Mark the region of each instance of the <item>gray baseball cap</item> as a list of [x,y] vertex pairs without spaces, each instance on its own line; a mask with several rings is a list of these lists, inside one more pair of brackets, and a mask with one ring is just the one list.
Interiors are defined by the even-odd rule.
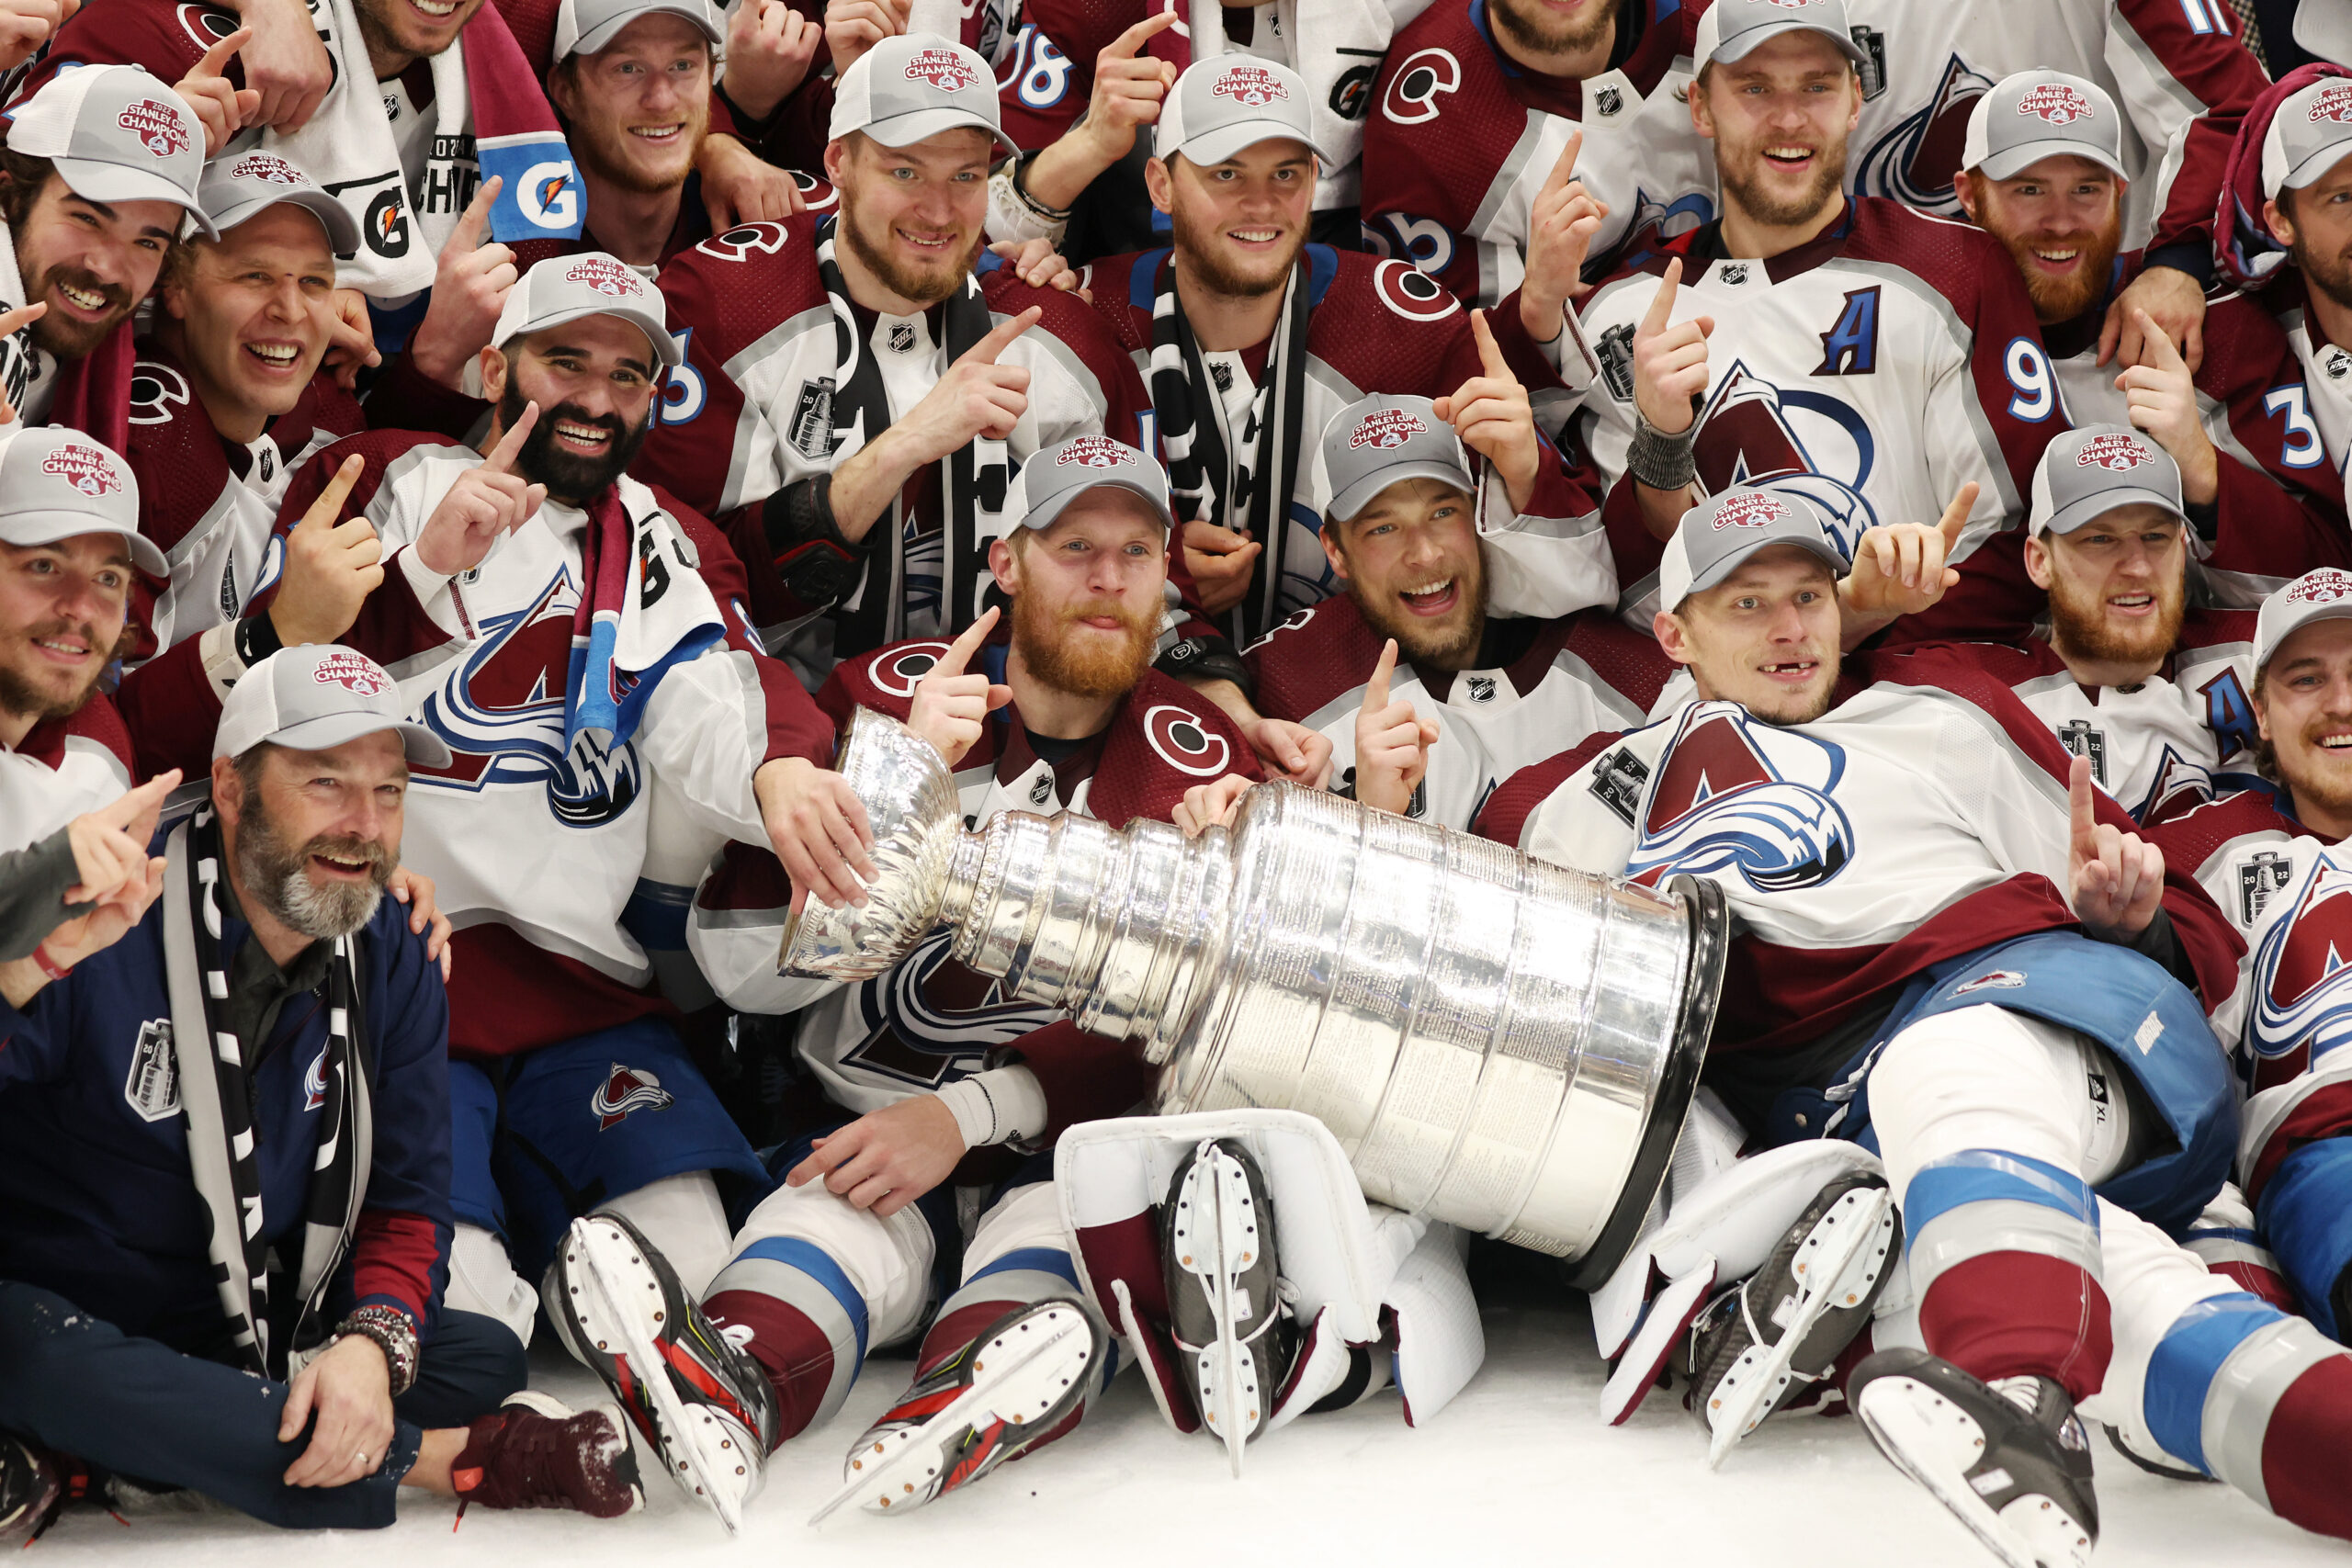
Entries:
[[300,167],[277,153],[255,151],[226,155],[207,164],[199,190],[199,204],[217,233],[223,233],[280,203],[293,204],[311,211],[323,226],[331,249],[339,258],[354,255],[360,239],[356,223],[341,201],[317,185]]
[[362,653],[337,644],[305,645],[279,649],[252,668],[232,689],[223,704],[212,756],[237,758],[265,741],[300,750],[321,751],[383,729],[398,731],[409,761],[429,767],[447,767],[452,757],[448,747],[432,729],[406,716],[397,684],[382,668]]
[[1852,38],[1843,0],[1717,0],[1698,24],[1693,50],[1695,71],[1716,60],[1729,64],[1742,59],[1770,38],[1791,31],[1809,30],[1829,38],[1858,68],[1868,63],[1867,56]]
[[2307,573],[2265,598],[2258,612],[2253,660],[2256,671],[2267,665],[2286,639],[2295,631],[2314,621],[2335,618],[2352,618],[2352,572],[2335,568],[2321,568]]
[[1665,547],[1658,571],[1660,607],[1676,611],[1690,594],[1720,584],[1743,562],[1765,547],[1787,543],[1805,549],[1842,574],[1850,564],[1809,502],[1797,495],[1765,489],[1736,486],[1686,511]]
[[978,52],[936,33],[910,33],[884,39],[858,58],[838,82],[827,134],[835,141],[859,130],[886,146],[900,149],[949,130],[968,127],[985,130],[1009,149],[1013,146],[1002,134],[997,85],[992,70]]
[[51,160],[68,189],[87,200],[103,203],[144,200],[170,202],[184,209],[207,238],[215,233],[197,195],[205,165],[205,134],[199,119],[175,90],[140,66],[92,65],[63,71],[9,113],[6,143],[13,152]]
[[1125,490],[1145,500],[1159,516],[1164,529],[1174,528],[1167,477],[1159,464],[1145,453],[1104,435],[1080,435],[1038,451],[1023,464],[1009,488],[1002,513],[1019,526],[1041,530],[1049,527],[1073,500],[1091,490],[1106,486]]
[[726,43],[726,28],[718,9],[707,0],[561,0],[556,14],[552,59],[559,63],[575,53],[594,54],[606,48],[633,20],[657,12],[675,15],[695,25],[716,51]]
[[638,326],[645,334],[654,355],[664,368],[674,368],[684,357],[677,341],[669,333],[664,296],[639,274],[606,253],[591,252],[545,259],[533,265],[508,292],[491,342],[502,350],[516,338],[594,315],[611,315]]
[[2176,462],[2159,445],[2134,428],[2113,424],[2088,424],[2064,433],[2048,443],[2035,470],[2028,520],[2029,536],[2072,533],[2117,507],[2143,503],[2157,505],[2186,525],[2181,477]]
[[2042,158],[2072,154],[2095,162],[2120,177],[2129,177],[2122,160],[2122,120],[2110,96],[2092,82],[2053,70],[2035,69],[2010,74],[1979,98],[1970,112],[1961,165],[1996,179],[2009,179]]
[[2324,77],[2287,96],[2276,106],[2262,148],[2261,178],[2265,197],[2275,198],[2282,188],[2301,189],[2316,181],[2352,152],[2352,77]]
[[1389,486],[1411,478],[1430,478],[1475,495],[1476,487],[1470,460],[1453,427],[1436,415],[1432,400],[1417,396],[1374,396],[1346,406],[1327,423],[1322,435],[1322,454],[1331,495],[1326,509],[1327,521],[1347,521],[1356,516]]
[[136,568],[158,578],[169,576],[169,565],[162,550],[140,533],[141,502],[137,480],[128,463],[93,436],[63,426],[0,426],[0,542],[19,547],[47,545],[87,534],[108,532],[125,536]]
[[1165,100],[1154,130],[1154,154],[1163,160],[1178,152],[1198,164],[1217,164],[1261,141],[1279,139],[1300,141],[1327,164],[1333,161],[1313,134],[1313,92],[1300,73],[1279,62],[1249,55],[1227,53],[1195,62],[1182,73]]

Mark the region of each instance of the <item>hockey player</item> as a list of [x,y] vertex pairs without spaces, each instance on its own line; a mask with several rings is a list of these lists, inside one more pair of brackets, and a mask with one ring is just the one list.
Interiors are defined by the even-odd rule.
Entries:
[[[1374,395],[1340,411],[1322,434],[1321,460],[1331,491],[1321,543],[1343,592],[1294,615],[1245,652],[1261,713],[1319,731],[1330,743],[1333,786],[1369,805],[1467,830],[1492,788],[1577,737],[1638,727],[1672,669],[1652,637],[1630,631],[1601,606],[1551,618],[1490,616],[1488,570],[1477,518],[1510,509],[1502,470],[1514,468],[1543,476],[1522,512],[1549,510],[1542,489],[1573,490],[1543,447],[1523,393],[1515,401],[1448,400],[1443,411],[1425,399]],[[1509,381],[1498,355],[1488,364],[1490,378]]]
[[[391,677],[348,648],[286,649],[255,668],[227,703],[212,750],[211,798],[106,901],[0,972],[0,1181],[12,1215],[0,1246],[0,1468],[14,1496],[32,1495],[11,1533],[36,1534],[58,1502],[72,1455],[97,1481],[189,1488],[280,1527],[388,1527],[402,1486],[496,1507],[563,1506],[610,1517],[643,1506],[624,1427],[609,1406],[576,1416],[546,1397],[516,1394],[527,1373],[518,1347],[494,1321],[441,1306],[450,1220],[445,995],[425,950],[382,896],[401,853],[409,765],[446,763],[447,745],[404,715]],[[150,785],[143,829],[151,833],[165,777]]]
[[[1874,1140],[1905,1228],[1905,1307],[1882,1318],[1847,1390],[1875,1443],[2012,1564],[2085,1562],[2098,1529],[2079,1405],[2119,1427],[2131,1447],[2226,1479],[2299,1523],[2340,1533],[2352,1526],[2325,1460],[2352,1414],[2352,1363],[2309,1328],[2215,1276],[2164,1232],[2193,1221],[2221,1184],[2235,1139],[2234,1100],[2192,985],[2217,1001],[2235,984],[2240,947],[2219,911],[2090,784],[2087,759],[2072,758],[2005,688],[1930,651],[1872,660],[1845,682],[1836,658],[1838,551],[1790,497],[1742,488],[1694,509],[1668,547],[1659,639],[1697,678],[1696,698],[1648,729],[1593,742],[1499,791],[1485,825],[1545,859],[1657,884],[1677,874],[1708,877],[1726,893],[1739,934],[1708,1066],[1719,1092],[1766,1143],[1824,1135]],[[1751,1320],[1763,1345],[1805,1348],[1817,1376],[1843,1347],[1813,1337],[1847,1256],[1831,1248],[1770,1283]],[[1777,1364],[1767,1358],[1754,1380],[1770,1394]]]
[[1619,255],[1637,255],[1715,217],[1715,172],[1704,141],[1694,133],[1685,100],[1698,7],[1687,5],[1662,10],[1638,0],[1487,0],[1483,6],[1431,6],[1400,33],[1382,68],[1366,124],[1363,206],[1367,233],[1384,251],[1431,272],[1466,303],[1494,305],[1519,285],[1542,210],[1545,175],[1567,152],[1580,186],[1602,209],[1590,244],[1589,276],[1604,276]]
[[2153,824],[2241,789],[2256,788],[2251,614],[2188,609],[2188,527],[2178,468],[2148,435],[2115,425],[2090,424],[2063,433],[2046,447],[2035,476],[2023,561],[2032,581],[2049,594],[2049,628],[2015,645],[1961,643],[1944,651],[2011,689],[2071,752],[2090,760],[2094,783],[2143,824]]
[[1071,435],[1136,431],[1144,399],[1130,365],[1078,298],[1026,288],[1002,268],[971,273],[981,242],[999,105],[984,61],[935,34],[891,37],[860,56],[839,85],[825,168],[842,200],[838,218],[744,227],[695,247],[662,274],[685,356],[637,471],[721,521],[756,576],[752,607],[762,634],[815,687],[840,660],[899,639],[960,632],[978,611],[988,539],[997,533],[1011,466]]
[[1724,215],[1594,291],[1578,311],[1601,360],[1606,394],[1587,397],[1574,428],[1610,487],[1605,510],[1629,618],[1645,626],[1654,605],[1656,547],[1698,497],[1752,482],[1804,496],[1849,548],[1873,523],[1930,514],[1966,480],[1980,485],[1976,509],[1952,560],[1963,573],[1960,587],[1889,635],[1907,640],[1952,636],[2012,637],[2030,628],[2040,604],[2019,562],[2024,495],[2042,444],[2065,420],[2025,291],[2001,246],[1975,230],[1921,217],[1884,198],[1844,197],[1839,179],[1864,85],[1857,68],[1869,58],[1849,35],[1841,0],[1770,6],[1739,2],[1712,10],[1698,29],[1700,73],[1690,100],[1694,123],[1715,145]]
[[2259,301],[2243,293],[2227,293],[2210,304],[2196,372],[2145,315],[2138,364],[2118,362],[2106,327],[2120,287],[2141,270],[2142,254],[2120,252],[2126,190],[2122,118],[2106,91],[2088,81],[2038,68],[2005,79],[1974,101],[1955,191],[1967,215],[2004,244],[2027,285],[2068,418],[2076,423],[2132,424],[2154,438],[2178,464],[2200,581],[2225,604],[2252,606],[2267,592],[2313,564],[2352,565],[2352,544],[2342,525],[2341,488],[2332,471],[2292,466],[2273,383],[2289,353],[2283,331]]
[[[690,933],[695,955],[730,1004],[772,1013],[806,1007],[797,1049],[824,1095],[808,1131],[771,1156],[784,1183],[750,1216],[704,1307],[725,1337],[745,1347],[774,1384],[786,1438],[837,1411],[868,1351],[909,1337],[934,1303],[933,1275],[961,1252],[960,1284],[929,1318],[911,1387],[852,1450],[847,1495],[873,1509],[915,1507],[1067,1431],[1112,1369],[1104,1326],[1080,1300],[1049,1177],[1052,1143],[1068,1123],[1123,1113],[1148,1092],[1146,1069],[1124,1046],[1080,1032],[1055,1010],[1006,998],[951,958],[944,927],[879,979],[842,987],[778,977],[775,962],[793,892],[773,857],[731,848],[697,895]],[[955,642],[899,643],[838,667],[820,700],[839,719],[862,705],[906,721],[950,760],[967,818],[978,824],[1003,810],[1081,812],[1113,824],[1154,818],[1191,828],[1216,818],[1257,773],[1246,740],[1211,705],[1151,668],[1170,524],[1164,475],[1146,455],[1105,438],[1087,435],[1042,451],[1024,465],[1007,503],[1017,531],[990,544],[991,575],[1009,600],[1009,636],[996,637],[993,608]],[[990,1342],[1033,1329],[1036,1352],[993,1356]],[[958,1215],[983,1205],[968,1242]]]

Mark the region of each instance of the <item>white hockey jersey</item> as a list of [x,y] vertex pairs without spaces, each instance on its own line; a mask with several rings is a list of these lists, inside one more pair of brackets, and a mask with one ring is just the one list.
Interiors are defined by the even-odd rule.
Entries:
[[96,695],[71,719],[40,723],[14,748],[0,742],[0,853],[20,849],[42,840],[74,818],[117,799],[132,784],[130,740],[110,702],[103,695]]

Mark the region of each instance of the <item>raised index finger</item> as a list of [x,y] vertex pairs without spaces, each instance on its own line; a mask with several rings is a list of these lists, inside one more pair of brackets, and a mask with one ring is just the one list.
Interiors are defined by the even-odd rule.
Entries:
[[1134,58],[1151,38],[1176,22],[1178,17],[1171,11],[1160,11],[1149,16],[1127,28],[1103,52],[1102,58]]
[[2162,371],[2186,371],[2187,366],[2166,333],[2159,327],[2146,310],[2135,308],[2133,315],[2143,335],[2142,361]]
[[365,458],[356,452],[345,459],[296,526],[305,528],[330,528],[340,521],[343,505],[364,469]]
[[492,206],[503,183],[503,176],[493,175],[481,183],[474,197],[451,231],[450,243],[460,255],[478,248]]
[[1390,682],[1397,658],[1397,643],[1393,637],[1385,641],[1372,676],[1367,684],[1362,711],[1375,712],[1388,705]]
[[955,639],[947,651],[928,673],[936,673],[944,676],[957,676],[965,672],[971,659],[982,645],[998,620],[1000,610],[992,604],[963,633]]
[[1642,330],[1646,334],[1654,334],[1665,330],[1670,320],[1681,276],[1681,265],[1679,257],[1670,259],[1661,276],[1660,285],[1645,317]]
[[1945,510],[1938,525],[1943,537],[1947,558],[1965,527],[1980,489],[1977,481],[1968,481],[1962,486]]
[[2069,783],[2072,857],[2077,861],[2098,857],[2097,823],[2091,779],[2091,763],[2088,756],[2077,754],[2071,759]]
[[1581,146],[1582,135],[1581,130],[1572,130],[1568,135],[1561,153],[1547,177],[1544,188],[1544,194],[1551,194],[1562,188],[1571,180]]
[[1042,307],[1031,306],[1018,315],[997,324],[957,362],[971,362],[992,365],[1011,344],[1042,318]]
[[241,28],[215,42],[190,72],[190,75],[219,76],[223,75],[227,61],[254,36],[251,28]]
[[539,413],[539,405],[533,400],[527,403],[522,415],[512,428],[505,433],[482,465],[483,470],[497,473],[512,473],[514,464],[530,430],[535,424]]
[[1487,377],[1517,385],[1517,379],[1504,357],[1483,310],[1474,310],[1471,313],[1471,324],[1484,372]]

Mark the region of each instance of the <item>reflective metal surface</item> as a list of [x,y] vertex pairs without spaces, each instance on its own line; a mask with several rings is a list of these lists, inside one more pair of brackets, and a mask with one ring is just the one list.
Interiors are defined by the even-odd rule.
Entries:
[[1713,885],[1684,881],[1662,892],[1558,869],[1476,838],[1281,783],[1245,795],[1234,827],[1187,840],[1170,825],[1004,813],[976,834],[961,833],[946,771],[930,748],[893,721],[861,712],[841,762],[876,825],[878,877],[867,910],[812,911],[788,932],[782,962],[789,972],[847,977],[877,973],[940,919],[956,925],[956,957],[1028,999],[1069,1009],[1083,1028],[1139,1043],[1162,1071],[1156,1108],[1167,1113],[1247,1106],[1300,1110],[1321,1119],[1345,1149],[1369,1198],[1575,1260],[1579,1280],[1601,1278],[1623,1253],[1657,1187],[1694,1088],[1721,976],[1727,919]]

